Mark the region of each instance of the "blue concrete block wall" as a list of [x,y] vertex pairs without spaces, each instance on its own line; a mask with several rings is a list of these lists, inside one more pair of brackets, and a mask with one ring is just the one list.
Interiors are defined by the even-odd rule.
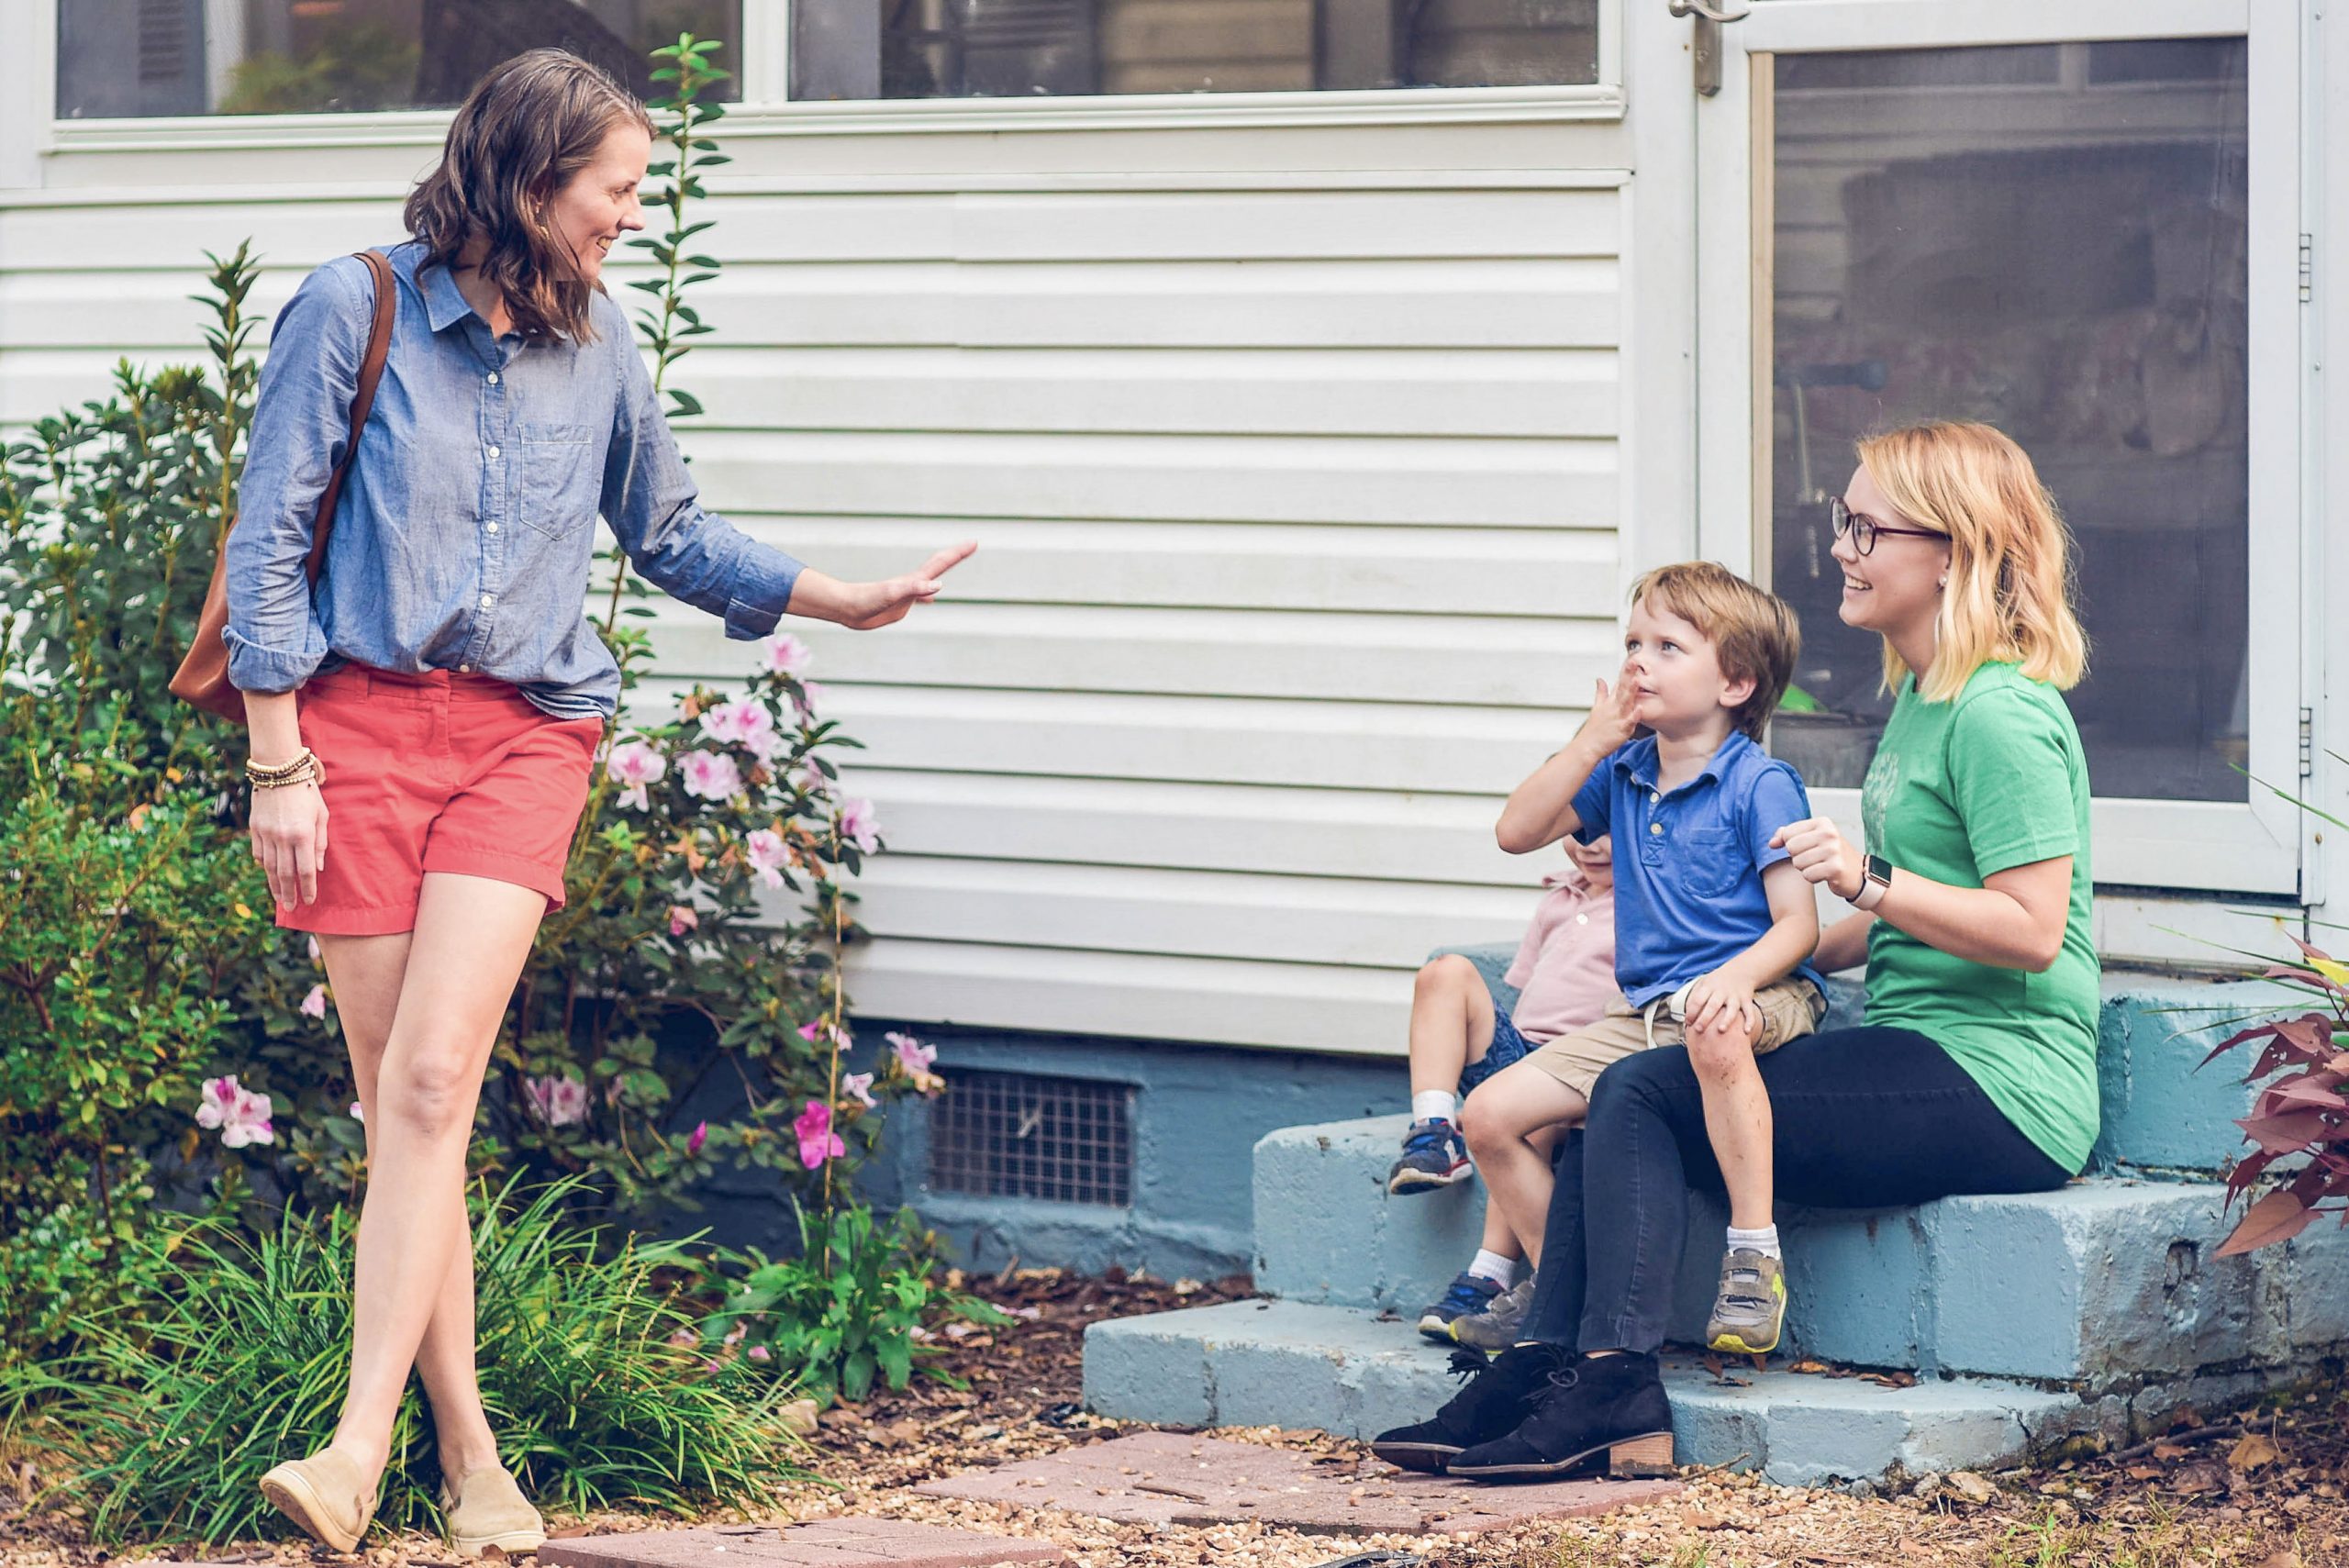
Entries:
[[[926,1106],[907,1103],[892,1111],[882,1154],[865,1172],[866,1195],[878,1203],[911,1202],[972,1266],[993,1269],[1013,1260],[1095,1271],[1116,1263],[1168,1277],[1210,1278],[1252,1268],[1260,1251],[1296,1258],[1306,1272],[1315,1252],[1338,1246],[1337,1232],[1259,1238],[1252,1215],[1253,1144],[1275,1129],[1401,1112],[1408,1085],[1401,1060],[905,1025],[867,1018],[857,1022],[858,1038],[877,1046],[884,1030],[907,1026],[939,1047],[941,1070],[981,1069],[1112,1081],[1134,1088],[1133,1206],[1119,1209],[932,1192],[927,1185]],[[2105,1119],[2091,1172],[2216,1173],[2244,1148],[2232,1119],[2246,1111],[2248,1056],[2233,1055],[2197,1073],[2202,1055],[2242,1018],[2281,1011],[2294,999],[2276,986],[2256,983],[2214,984],[2120,973],[2107,976],[2099,1059]],[[685,1223],[709,1226],[721,1240],[787,1247],[794,1221],[768,1180],[746,1172],[720,1178]],[[1879,1267],[1899,1273],[1883,1239],[1867,1239],[1864,1257],[1836,1260],[1837,1277],[1858,1287]],[[1471,1244],[1482,1200],[1480,1185],[1417,1201],[1454,1208],[1458,1237]],[[1829,1027],[1857,1021],[1864,999],[1850,980],[1833,981]],[[1460,948],[1497,990],[1509,949]],[[1854,1310],[1871,1326],[1850,1339],[1854,1345],[1897,1327],[1883,1312]],[[702,1114],[722,1115],[724,1092],[714,1076]],[[1415,1309],[1399,1284],[1376,1304]],[[1419,1260],[1446,1278],[1458,1263],[1447,1256]],[[2309,1329],[2312,1344],[2343,1337],[2331,1324]],[[1417,1267],[1397,1262],[1389,1278],[1409,1280]],[[1849,1237],[1841,1230],[1820,1243],[1840,1248]]]
[[1166,1278],[1210,1279],[1249,1270],[1252,1252],[1252,1151],[1259,1139],[1278,1127],[1366,1115],[1393,1107],[1408,1094],[1399,1062],[1299,1052],[940,1028],[860,1019],[857,1035],[877,1040],[885,1029],[907,1028],[938,1050],[937,1069],[951,1081],[956,1070],[982,1070],[1111,1082],[1132,1086],[1132,1205],[1124,1208],[962,1195],[930,1188],[926,1106],[902,1104],[865,1184],[876,1201],[910,1202],[970,1267],[991,1270],[1013,1262],[1097,1272],[1114,1264]]

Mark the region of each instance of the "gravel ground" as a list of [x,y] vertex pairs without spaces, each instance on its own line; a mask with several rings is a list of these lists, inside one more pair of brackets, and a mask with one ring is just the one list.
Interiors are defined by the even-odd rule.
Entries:
[[[1245,1280],[1168,1283],[1118,1274],[1087,1279],[1041,1269],[968,1284],[1018,1318],[1013,1327],[940,1338],[938,1364],[969,1382],[963,1390],[932,1382],[825,1413],[805,1462],[818,1478],[785,1490],[770,1511],[707,1517],[775,1522],[852,1512],[1054,1540],[1083,1568],[1164,1568],[1205,1562],[1240,1568],[1314,1568],[1363,1553],[1388,1551],[1391,1568],[1780,1568],[1898,1563],[1904,1568],[2349,1568],[2349,1387],[2337,1382],[2246,1415],[2184,1413],[2169,1438],[2116,1454],[2082,1453],[1995,1476],[1924,1477],[1894,1496],[1778,1487],[1742,1475],[1690,1470],[1675,1497],[1599,1518],[1470,1537],[1312,1536],[1249,1523],[1218,1527],[1127,1526],[1075,1515],[924,1496],[908,1490],[915,1482],[1140,1429],[1079,1410],[1083,1326],[1098,1318],[1236,1298],[1247,1293]],[[117,1560],[82,1538],[70,1507],[26,1510],[23,1460],[0,1493],[0,1568],[81,1568]],[[286,1541],[225,1545],[209,1556],[213,1562],[444,1564],[451,1556],[440,1540],[408,1536],[345,1558]],[[1214,1436],[1310,1452],[1340,1467],[1376,1467],[1361,1444],[1319,1433],[1231,1428]],[[677,1521],[636,1514],[556,1520],[561,1534],[659,1527]],[[159,1546],[127,1556],[167,1555]]]

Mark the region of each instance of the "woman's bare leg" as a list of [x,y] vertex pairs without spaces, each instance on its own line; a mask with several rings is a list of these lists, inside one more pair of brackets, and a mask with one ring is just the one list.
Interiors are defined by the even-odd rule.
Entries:
[[[482,1407],[475,1375],[473,1257],[469,1244],[454,1255],[415,1360],[433,1410],[433,1424],[443,1473],[452,1478],[498,1462],[494,1437]],[[412,941],[412,932],[381,936],[318,938],[351,1062],[371,1158],[380,1117],[379,1072],[391,1032]],[[458,1224],[465,1225],[460,1194]]]
[[[482,878],[432,873],[426,877],[389,1029],[376,1069],[375,1099],[366,1105],[371,1174],[359,1231],[354,1288],[355,1321],[351,1385],[333,1442],[372,1475],[381,1472],[409,1369],[417,1364],[425,1336],[451,1293],[450,1275],[470,1252],[462,1204],[465,1159],[481,1080],[502,1017],[546,906],[543,896],[519,885]],[[464,1270],[463,1323],[444,1325],[429,1377],[441,1379],[462,1353],[464,1391],[451,1396],[479,1410],[473,1386],[470,1267]],[[356,990],[373,996],[370,980],[361,980]]]
[[1538,1268],[1553,1183],[1547,1144],[1539,1151],[1531,1140],[1537,1134],[1546,1134],[1553,1144],[1556,1125],[1579,1121],[1588,1111],[1584,1097],[1528,1060],[1516,1062],[1478,1085],[1463,1108],[1462,1129],[1488,1190],[1488,1211],[1497,1207],[1529,1260]]

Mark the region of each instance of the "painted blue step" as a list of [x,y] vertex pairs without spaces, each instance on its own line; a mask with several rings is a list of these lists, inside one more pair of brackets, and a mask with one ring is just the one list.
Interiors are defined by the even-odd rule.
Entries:
[[[2092,1169],[2218,1173],[2247,1150],[2233,1118],[2247,1114],[2249,1095],[2241,1079],[2252,1061],[2240,1055],[2199,1068],[2210,1048],[2247,1020],[2296,1010],[2289,994],[2266,982],[2208,984],[2117,970],[2105,976],[2099,1047],[2102,1129],[2092,1154]],[[1437,950],[1468,957],[1502,1006],[1512,1006],[1516,994],[1500,978],[1515,952],[1510,946],[1476,946]],[[1824,1028],[1859,1024],[1865,1015],[1865,992],[1853,975],[1828,977],[1831,1008]]]
[[[2097,1176],[2038,1195],[1955,1197],[1906,1210],[1784,1210],[1781,1224],[1788,1262],[1790,1347],[1839,1362],[2106,1385],[2142,1376],[2175,1377],[2228,1364],[2280,1368],[2349,1340],[2349,1235],[2325,1225],[2284,1247],[2224,1260],[2215,1254],[2232,1222],[2220,1184]],[[1409,1118],[1398,1116],[1280,1129],[1259,1141],[1254,1155],[1257,1288],[1286,1301],[1396,1311],[1416,1318],[1473,1251],[1484,1207],[1481,1182],[1397,1198],[1386,1194],[1384,1181]],[[1671,1332],[1680,1340],[1698,1339],[1719,1264],[1724,1209],[1701,1198],[1694,1204]]]
[[[1457,1388],[1445,1351],[1419,1338],[1408,1323],[1384,1321],[1367,1310],[1288,1302],[1246,1302],[1096,1323],[1085,1333],[1085,1404],[1101,1415],[1178,1426],[1264,1425],[1319,1429],[1359,1439],[1430,1416]],[[1930,1380],[1898,1390],[1860,1379],[1731,1369],[1729,1385],[1686,1360],[1668,1362],[1678,1462],[1759,1469],[1776,1482],[1796,1485],[1993,1466],[2015,1459],[2031,1447],[2099,1424],[2128,1430],[2132,1413],[2123,1400],[2087,1404],[2074,1395],[1995,1380]]]

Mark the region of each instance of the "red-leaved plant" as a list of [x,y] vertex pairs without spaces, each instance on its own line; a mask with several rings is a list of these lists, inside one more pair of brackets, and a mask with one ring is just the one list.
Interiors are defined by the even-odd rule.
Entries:
[[2305,1162],[2277,1173],[2277,1184],[2251,1204],[2219,1251],[2223,1257],[2292,1239],[2323,1213],[2340,1212],[2349,1227],[2349,1100],[2340,1090],[2349,1079],[2349,1055],[2335,1037],[2349,1027],[2349,966],[2294,936],[2303,962],[2270,966],[2265,977],[2311,991],[2329,1008],[2243,1029],[2218,1044],[2201,1065],[2239,1046],[2260,1040],[2267,1042],[2244,1082],[2273,1078],[2254,1096],[2251,1115],[2236,1121],[2256,1150],[2233,1167],[2227,1180],[2231,1206],[2283,1159],[2305,1155]]

